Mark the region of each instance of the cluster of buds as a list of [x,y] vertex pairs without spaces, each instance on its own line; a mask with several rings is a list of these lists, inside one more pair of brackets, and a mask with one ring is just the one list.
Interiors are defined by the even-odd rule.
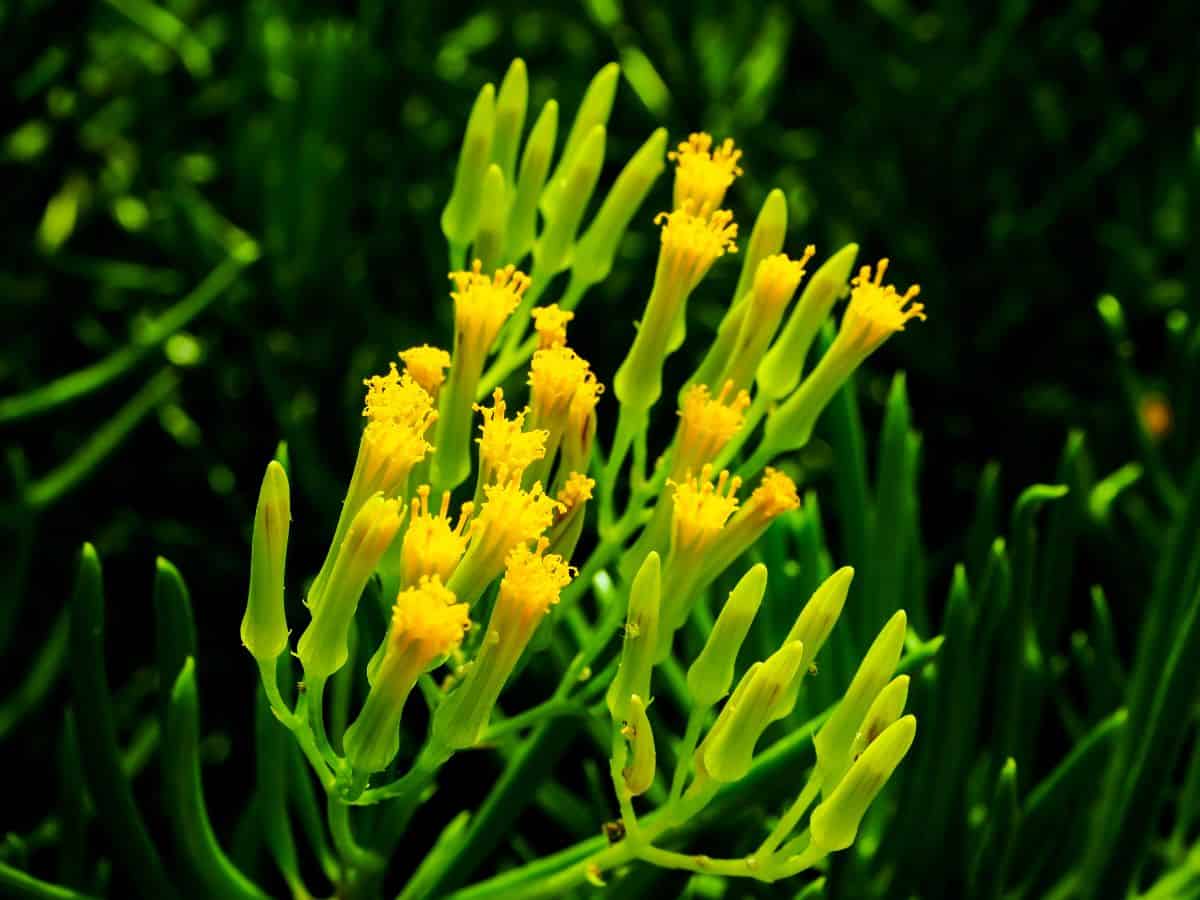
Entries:
[[[806,443],[822,410],[862,362],[910,319],[925,317],[914,286],[902,292],[883,282],[887,259],[850,277],[858,247],[844,246],[804,281],[815,248],[786,254],[787,206],[780,191],[771,191],[743,248],[738,284],[708,352],[677,394],[678,426],[652,472],[646,471],[648,417],[663,395],[664,365],[686,340],[688,301],[721,258],[738,252],[738,229],[726,198],[743,167],[735,142],[695,132],[668,154],[661,128],[632,155],[586,228],[582,221],[599,179],[619,69],[608,65],[591,82],[555,166],[558,104],[548,101],[522,144],[528,101],[527,72],[518,59],[497,90],[485,85],[471,111],[442,227],[451,248],[452,353],[427,344],[404,350],[386,372],[367,379],[360,448],[327,554],[304,595],[311,618],[296,644],[306,691],[291,711],[275,685],[277,659],[290,648],[282,580],[291,514],[286,471],[278,462],[266,469],[254,527],[250,593],[241,638],[258,662],[270,702],[343,803],[376,802],[406,783],[370,786],[399,756],[403,713],[416,685],[429,706],[429,731],[417,762],[432,770],[457,750],[486,744],[503,692],[533,649],[552,642],[557,657],[575,659],[549,706],[563,706],[611,641],[621,611],[626,618],[605,699],[613,726],[613,779],[633,854],[662,863],[664,855],[639,828],[632,805],[658,778],[652,707],[655,671],[676,654],[676,637],[690,622],[704,643],[681,679],[666,679],[691,716],[662,822],[676,825],[753,767],[764,732],[795,709],[803,682],[846,603],[853,571],[841,568],[819,586],[775,651],[738,674],[738,655],[767,596],[768,571],[761,563],[746,570],[716,615],[696,616],[714,586],[777,520],[797,511],[801,499],[783,456]],[[853,841],[863,814],[914,740],[914,719],[902,716],[908,678],[890,680],[903,646],[905,621],[901,611],[883,628],[838,707],[815,738],[817,763],[809,785],[764,843],[750,874],[769,880],[799,871]],[[597,462],[598,409],[605,388],[568,336],[578,303],[612,268],[623,235],[668,160],[676,164],[670,208],[653,217],[661,238],[654,281],[630,347],[611,383],[619,411],[609,452]],[[321,689],[356,658],[354,636],[371,634],[359,602],[378,593],[389,621],[365,667],[370,691],[344,734],[326,735]],[[581,543],[593,552],[583,569],[613,579],[624,604],[589,624],[578,606],[554,617],[592,586],[570,562]],[[807,376],[804,361],[836,301],[850,295],[836,337]],[[583,541],[593,494],[599,508],[597,542]],[[556,303],[537,305],[556,276],[570,272]],[[788,838],[819,792],[821,799],[801,837]],[[570,615],[571,639],[553,626]],[[500,381],[527,366],[524,383]],[[510,404],[527,386],[526,406]]]

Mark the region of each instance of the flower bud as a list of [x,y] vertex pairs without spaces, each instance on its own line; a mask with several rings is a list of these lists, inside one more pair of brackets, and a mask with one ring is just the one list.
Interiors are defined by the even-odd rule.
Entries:
[[596,126],[605,126],[609,119],[620,75],[620,67],[615,63],[610,63],[601,68],[593,78],[585,92],[567,137],[563,152],[554,174],[548,181],[540,201],[541,210],[547,219],[551,218],[559,201],[565,194],[565,180],[584,144]]
[[667,130],[660,128],[639,148],[619,174],[589,226],[577,242],[571,261],[571,286],[567,296],[579,296],[587,287],[602,282],[610,274],[618,248],[634,214],[638,211],[650,189],[664,168],[664,154],[667,138]]
[[645,703],[640,695],[635,694],[630,697],[628,719],[621,732],[628,742],[630,747],[629,761],[622,773],[626,787],[632,796],[638,796],[646,792],[653,784],[656,768],[656,754],[653,734],[646,710]]
[[834,302],[846,291],[846,283],[857,256],[858,244],[848,244],[823,263],[809,280],[779,337],[766,353],[758,367],[756,378],[757,385],[770,398],[779,399],[792,392],[799,382],[810,346],[828,315]]
[[799,614],[788,635],[786,640],[802,640],[806,649],[804,664],[806,668],[812,663],[839,619],[855,573],[853,567],[845,566],[832,573],[815,591]]
[[274,660],[287,647],[288,635],[284,603],[284,572],[290,524],[290,499],[288,479],[284,467],[274,460],[268,464],[260,490],[252,534],[250,587],[246,610],[241,625],[241,640],[255,659],[262,661]]
[[528,107],[528,79],[525,62],[517,57],[511,63],[502,82],[496,99],[495,124],[491,158],[499,167],[506,183],[511,184],[514,176],[517,153]]
[[480,194],[480,214],[471,252],[473,257],[480,260],[484,269],[490,269],[501,264],[508,210],[507,184],[499,164],[492,163],[487,169],[483,179]]
[[538,201],[544,187],[556,138],[558,106],[556,100],[549,100],[544,106],[526,142],[523,153],[513,201],[508,220],[507,237],[504,258],[516,262],[520,261],[532,247],[536,233]]
[[719,615],[703,649],[687,672],[687,683],[692,700],[697,707],[711,706],[728,692],[732,684],[738,653],[759,609],[767,585],[767,567],[761,563],[755,565],[744,575],[731,592]]
[[544,206],[545,226],[533,249],[534,269],[539,278],[548,280],[569,264],[578,227],[592,195],[604,161],[606,134],[604,126],[597,124],[592,128],[568,167],[562,170],[561,183],[554,205],[548,209]]
[[892,724],[874,741],[869,745],[832,792],[814,811],[810,820],[811,839],[814,845],[827,852],[845,849],[853,843],[860,823],[868,808],[909,750],[915,736],[916,719],[909,715]]
[[717,722],[700,747],[705,773],[719,782],[731,782],[741,779],[750,768],[756,743],[769,725],[791,711],[782,707],[781,696],[798,672],[804,651],[802,642],[796,641],[784,645],[756,669],[752,667],[748,682],[731,697]]
[[620,660],[617,672],[606,696],[606,702],[614,723],[618,724],[629,716],[629,699],[633,694],[648,699],[660,624],[661,573],[660,558],[656,552],[650,552],[632,581],[629,591],[628,609]]
[[850,754],[851,760],[855,760],[888,728],[901,717],[906,704],[910,680],[909,675],[902,675],[893,679],[879,694],[868,710],[853,741]]
[[818,766],[822,776],[822,792],[826,797],[834,789],[849,767],[854,739],[870,708],[881,691],[890,679],[900,658],[906,630],[906,613],[901,609],[889,620],[870,647],[843,698],[814,739]]
[[302,662],[306,679],[325,679],[340,669],[347,659],[349,630],[360,598],[368,580],[399,530],[404,510],[397,500],[387,500],[376,494],[365,503],[354,518],[339,549],[325,586],[316,606],[312,609],[313,619],[299,641],[297,653]]
[[489,82],[480,91],[470,113],[457,167],[452,192],[441,217],[441,227],[452,248],[465,248],[475,235],[479,218],[481,193],[484,176],[491,158],[495,121],[495,88]]

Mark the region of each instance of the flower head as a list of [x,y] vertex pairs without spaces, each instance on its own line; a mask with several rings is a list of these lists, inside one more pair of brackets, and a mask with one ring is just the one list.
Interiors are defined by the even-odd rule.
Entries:
[[869,354],[894,333],[903,330],[907,322],[914,318],[925,319],[924,304],[912,300],[920,293],[919,285],[912,285],[901,295],[892,284],[881,284],[890,260],[884,258],[879,261],[873,276],[869,265],[862,266],[858,275],[851,279],[851,295],[839,330],[863,356]]
[[420,673],[433,661],[446,655],[459,646],[470,623],[467,604],[457,603],[455,595],[442,584],[439,575],[422,575],[417,585],[401,591],[393,607],[388,653],[412,654],[414,667]]
[[504,323],[519,303],[530,282],[530,278],[511,265],[496,271],[492,277],[483,274],[481,260],[474,260],[471,270],[449,273],[456,289],[450,293],[455,303],[455,320],[458,337],[456,341],[456,354],[465,346],[469,346],[469,352],[485,354],[494,341]]
[[805,266],[815,253],[815,246],[807,245],[799,260],[794,260],[782,253],[768,256],[759,263],[756,269],[753,283],[754,305],[773,318],[776,325],[784,309],[796,290],[805,273]]
[[521,476],[529,465],[545,456],[549,433],[543,429],[524,430],[524,426],[527,410],[519,411],[511,420],[506,418],[507,407],[501,387],[494,390],[492,407],[486,408],[477,404],[474,408],[482,414],[481,435],[477,440],[480,446],[479,450],[481,483],[485,484]]
[[747,390],[740,390],[733,397],[733,381],[726,381],[718,396],[713,396],[707,385],[694,385],[686,390],[679,413],[680,421],[676,439],[675,459],[672,465],[672,477],[678,479],[690,471],[697,471],[705,464],[711,462],[729,442],[742,426],[746,409],[751,402]]
[[473,511],[473,503],[462,503],[457,523],[453,525],[448,514],[451,496],[449,490],[443,493],[438,513],[431,513],[429,503],[431,489],[428,484],[417,487],[417,497],[412,500],[409,524],[403,540],[401,556],[402,584],[412,585],[429,576],[448,580],[463,555],[467,542],[466,530]]
[[592,498],[595,480],[579,472],[571,472],[563,486],[557,494],[557,498],[564,508],[564,514],[568,513]]
[[800,499],[794,481],[781,471],[767,466],[759,485],[731,518],[721,534],[721,540],[706,554],[701,566],[702,576],[699,584],[706,584],[715,578],[753,545],[779,516],[800,506]]
[[560,309],[556,303],[545,307],[534,308],[531,312],[538,337],[538,349],[543,349],[566,345],[566,324],[574,319],[575,315],[572,311]]
[[413,466],[424,458],[433,448],[425,436],[438,415],[430,395],[408,374],[401,375],[393,362],[388,373],[364,380],[367,389],[363,414],[368,420],[362,439],[355,476],[363,478],[362,489],[368,494],[379,490],[389,497],[402,489]]
[[743,152],[735,148],[733,140],[727,138],[714,151],[712,135],[702,132],[690,134],[687,141],[681,142],[675,151],[668,153],[668,159],[677,163],[674,190],[674,205],[677,210],[690,202],[699,214],[706,215],[720,206],[727,190],[735,178],[744,172],[738,164]]
[[587,362],[572,349],[564,345],[536,351],[533,356],[528,381],[531,388],[531,405],[535,421],[556,430],[565,427],[569,411],[577,396],[581,396],[579,403],[595,405],[595,399],[603,390],[603,386],[598,383]]
[[506,560],[505,574],[500,586],[500,592],[497,604],[510,604],[525,618],[539,619],[546,614],[551,606],[557,604],[562,589],[570,583],[575,570],[559,555],[545,553],[550,543],[546,538],[540,538],[532,551],[527,543],[522,543],[513,548]]
[[699,477],[689,476],[679,482],[667,481],[674,489],[674,504],[672,538],[672,555],[678,557],[685,555],[699,563],[702,555],[712,544],[738,506],[737,491],[741,484],[741,479],[724,470],[719,475],[715,484],[712,479],[713,465],[707,464],[703,468]]
[[737,225],[733,221],[732,213],[726,210],[717,210],[705,215],[697,214],[691,202],[671,212],[660,212],[653,221],[661,227],[661,247],[659,263],[659,276],[664,277],[685,295],[690,293],[709,270],[716,259],[728,252],[736,252]]
[[404,364],[405,374],[409,375],[429,394],[435,398],[445,379],[445,371],[451,364],[451,357],[447,351],[426,344],[401,351],[399,355]]

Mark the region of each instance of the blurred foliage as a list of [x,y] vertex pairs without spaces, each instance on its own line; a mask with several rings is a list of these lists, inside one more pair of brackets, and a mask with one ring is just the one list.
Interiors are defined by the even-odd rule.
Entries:
[[[898,562],[915,595],[942,594],[958,558],[968,562],[947,603],[925,603],[923,635],[976,623],[1002,569],[992,538],[1007,533],[1014,566],[1028,522],[999,523],[1021,486],[1053,477],[1073,490],[1047,510],[1044,540],[1076,548],[1037,580],[1035,633],[1055,722],[1025,737],[1034,744],[950,747],[971,777],[934,801],[932,829],[962,864],[925,889],[948,897],[984,876],[961,847],[961,811],[1034,802],[1031,792],[1070,753],[1121,754],[1136,788],[1139,764],[1179,768],[1177,745],[1135,761],[1132,726],[1157,709],[1150,697],[1161,650],[1188,604],[1195,564],[1178,575],[1180,596],[1154,602],[1159,619],[1139,630],[1161,559],[1169,532],[1186,541],[1194,496],[1200,267],[1191,242],[1200,172],[1194,8],[1183,2],[1137,7],[1083,0],[1047,7],[1020,0],[977,3],[632,4],[416,4],[110,0],[104,4],[0,0],[6,91],[0,167],[7,189],[0,277],[0,436],[10,467],[4,490],[0,679],[21,686],[22,709],[59,709],[70,554],[86,538],[103,552],[111,611],[108,658],[127,771],[139,771],[157,739],[135,714],[150,687],[135,675],[151,657],[150,557],[163,552],[187,574],[197,606],[197,644],[208,697],[241,683],[250,669],[228,643],[240,618],[254,482],[281,436],[290,443],[304,516],[332,522],[358,430],[359,381],[407,344],[449,331],[445,250],[436,219],[449,186],[462,125],[475,91],[519,54],[531,68],[531,108],[556,95],[569,110],[598,66],[616,58],[625,73],[610,129],[609,178],[657,123],[679,138],[701,126],[744,147],[747,175],[733,190],[734,209],[753,210],[773,185],[786,190],[796,244],[813,241],[822,253],[855,239],[867,258],[889,249],[898,281],[920,280],[931,321],[890,343],[875,371],[903,368],[923,436],[911,460],[924,544],[920,567]],[[580,350],[602,374],[614,371],[653,267],[652,229],[633,227],[614,273],[579,310]],[[0,734],[19,726],[0,758],[52,784],[49,761],[63,754],[64,798],[79,774],[56,712],[23,721],[5,705]],[[253,721],[248,704],[208,704],[206,722],[229,739],[201,741],[207,760],[250,751]],[[817,486],[837,494],[848,483],[834,418],[803,457]],[[715,328],[736,274],[718,270],[693,303],[696,338]],[[234,829],[245,767],[230,767],[212,812],[223,834]],[[867,431],[887,431],[888,381],[865,377],[861,399]],[[10,806],[0,829],[37,837],[44,809]],[[850,534],[835,509],[832,544],[850,562],[872,539]],[[1179,815],[1161,859],[1184,860],[1190,819]],[[927,859],[906,845],[898,881],[915,890]],[[1123,733],[1110,717],[1127,689],[1140,701]],[[975,703],[991,709],[1004,683],[976,684]],[[1094,866],[1113,836],[1092,834],[1084,847]],[[927,757],[923,781],[951,764]],[[1106,783],[1106,803],[1134,787]],[[1028,850],[1017,825],[1005,847]],[[1002,757],[1016,759],[1016,788]],[[1093,305],[1110,291],[1121,305]]]

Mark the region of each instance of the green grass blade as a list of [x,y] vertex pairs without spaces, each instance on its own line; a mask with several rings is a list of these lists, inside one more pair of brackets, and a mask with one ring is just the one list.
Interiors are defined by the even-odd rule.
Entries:
[[979,846],[972,860],[969,878],[969,896],[981,900],[996,900],[1002,896],[1008,868],[1013,856],[1015,837],[1020,821],[1020,810],[1017,795],[1017,763],[1009,757],[1001,768]]
[[28,667],[22,680],[14,692],[0,704],[0,741],[31,712],[37,708],[55,686],[62,672],[67,651],[69,626],[68,615],[64,610],[56,619],[48,636],[38,649],[36,655]]
[[94,900],[93,895],[84,894],[65,887],[41,880],[3,862],[0,862],[0,890],[10,896],[27,900]]

